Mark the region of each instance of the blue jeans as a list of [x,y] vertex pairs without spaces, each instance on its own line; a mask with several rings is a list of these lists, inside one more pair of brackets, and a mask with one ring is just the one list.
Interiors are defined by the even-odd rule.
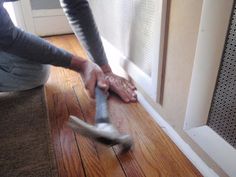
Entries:
[[50,72],[50,67],[49,65],[45,65],[31,61],[16,56],[2,51],[0,51],[0,92],[19,91],[31,89],[45,84],[47,82]]

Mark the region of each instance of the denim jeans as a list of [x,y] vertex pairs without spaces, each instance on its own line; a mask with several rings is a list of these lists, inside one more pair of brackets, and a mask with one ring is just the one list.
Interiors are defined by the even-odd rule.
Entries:
[[19,91],[31,89],[37,87],[46,83],[48,79],[50,72],[50,67],[49,65],[45,65],[31,61],[16,56],[2,51],[0,51],[0,92]]

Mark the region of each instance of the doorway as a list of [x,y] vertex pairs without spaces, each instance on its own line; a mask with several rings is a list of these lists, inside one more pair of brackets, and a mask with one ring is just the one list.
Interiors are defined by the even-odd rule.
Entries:
[[6,7],[12,18],[13,22],[15,21],[16,25],[17,26],[25,30],[25,31],[33,33],[40,36],[44,36],[73,33],[72,32],[72,30],[66,18],[62,9],[61,8],[58,0],[44,0],[40,1],[30,0],[22,0],[20,1],[4,3]]
[[208,119],[210,109],[220,67],[226,39],[230,20],[232,12],[232,7],[235,7],[233,0],[226,1],[214,0],[209,0],[207,1],[203,1],[203,6],[197,45],[196,49],[192,75],[187,105],[184,125],[184,129],[194,143],[195,143],[213,160],[207,160],[208,164],[216,163],[220,169],[230,176],[234,176],[236,173],[234,166],[236,157],[236,149],[226,141],[209,126]]

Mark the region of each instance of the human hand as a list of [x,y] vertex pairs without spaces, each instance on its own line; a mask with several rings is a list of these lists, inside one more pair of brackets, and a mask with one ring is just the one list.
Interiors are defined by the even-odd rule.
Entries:
[[95,89],[96,85],[102,89],[102,90],[107,91],[109,87],[108,81],[105,80],[105,76],[103,72],[99,66],[94,63],[83,58],[77,56],[73,56],[71,60],[71,62],[69,68],[74,70],[78,72],[80,72],[81,75],[86,88],[88,91],[89,95],[93,98],[95,97]]
[[109,84],[107,80],[106,81],[105,76],[103,72],[98,65],[94,63],[87,60],[81,65],[81,74],[83,81],[85,85],[85,87],[88,91],[90,96],[93,98],[95,97],[95,89],[96,85],[100,88],[106,92],[107,92],[108,88],[109,88]]
[[127,103],[132,102],[136,102],[137,100],[137,94],[135,93],[136,87],[129,81],[124,78],[121,77],[111,72],[107,72],[106,74],[105,72],[105,78],[108,82],[109,86],[109,89],[119,95],[123,101]]

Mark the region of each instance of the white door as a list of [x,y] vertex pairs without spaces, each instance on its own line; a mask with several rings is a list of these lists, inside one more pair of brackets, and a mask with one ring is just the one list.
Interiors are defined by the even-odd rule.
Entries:
[[11,3],[13,5],[16,15],[16,19],[17,21],[21,21],[21,27],[25,29],[27,31],[36,34],[40,36],[44,36],[62,34],[71,33],[72,31],[66,18],[60,6],[59,0],[19,0],[21,1]]

